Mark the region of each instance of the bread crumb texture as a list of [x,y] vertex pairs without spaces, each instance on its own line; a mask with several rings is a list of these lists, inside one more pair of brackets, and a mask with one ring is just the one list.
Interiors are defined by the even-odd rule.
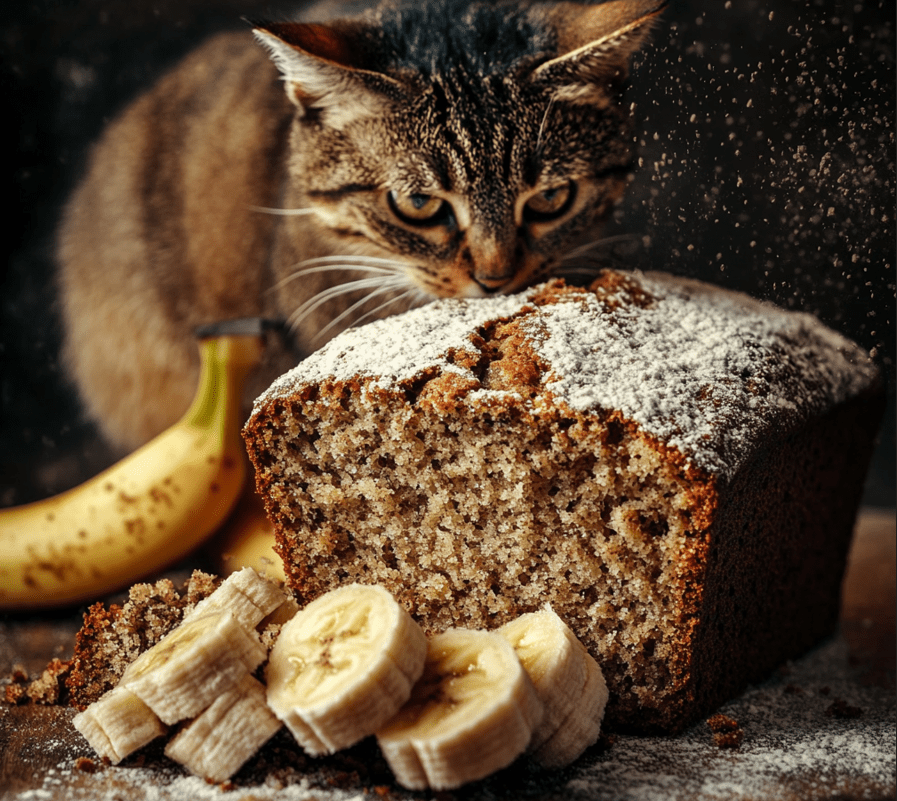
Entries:
[[470,301],[443,301],[342,334],[275,383],[258,401],[244,433],[290,583],[300,599],[312,599],[343,583],[382,583],[431,632],[454,626],[493,628],[549,602],[599,661],[611,692],[606,725],[623,731],[676,731],[817,639],[835,625],[840,577],[879,405],[877,371],[865,353],[808,315],[784,312],[736,294],[679,278],[606,272],[587,290],[553,282],[516,296]]
[[93,604],[84,616],[84,624],[77,634],[70,670],[65,682],[70,705],[82,710],[117,685],[126,667],[178,625],[185,616],[202,600],[212,593],[221,582],[220,578],[195,570],[184,586],[178,589],[170,579],[161,579],[154,583],[139,583],[130,588],[127,601],[123,605],[113,604],[107,608],[101,603]]

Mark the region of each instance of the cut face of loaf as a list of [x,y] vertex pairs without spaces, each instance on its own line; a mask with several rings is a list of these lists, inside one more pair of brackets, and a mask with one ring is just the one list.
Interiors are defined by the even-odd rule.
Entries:
[[[606,274],[588,291],[552,283],[515,298],[439,304],[343,335],[272,387],[258,402],[245,434],[292,588],[308,600],[350,582],[382,583],[431,631],[457,626],[493,628],[549,603],[598,659],[610,689],[606,725],[618,730],[675,732],[831,631],[837,618],[840,581],[879,406],[875,371],[861,351],[802,315],[791,315],[680,279]],[[683,347],[652,346],[650,338],[675,336],[643,318],[655,313],[713,346],[675,362]],[[704,326],[727,303],[741,336]],[[798,316],[803,338],[786,354]],[[616,375],[617,388],[596,388],[596,383]],[[713,377],[707,361],[719,362],[724,374]],[[802,363],[818,365],[805,375]]]

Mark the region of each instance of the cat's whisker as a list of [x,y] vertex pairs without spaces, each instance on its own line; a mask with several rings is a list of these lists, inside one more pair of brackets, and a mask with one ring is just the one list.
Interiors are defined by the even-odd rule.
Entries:
[[[370,265],[355,265],[347,263],[329,264],[304,268],[293,272],[268,289],[267,292],[274,292],[296,279],[310,274],[324,272],[353,272],[368,273],[389,276],[401,275],[405,274],[399,268],[399,263],[396,263],[395,268],[391,269]],[[348,260],[340,258],[341,263]]]
[[362,255],[340,256],[342,255],[330,255],[326,256],[317,257],[301,261],[292,266],[296,268],[302,267],[307,265],[346,262],[351,261],[356,261],[360,263],[385,265],[399,267],[406,267],[403,263],[395,259]]
[[544,130],[550,113],[555,102],[555,96],[553,95],[550,99],[546,107],[545,112],[541,121],[537,137],[536,147],[535,149],[537,153],[541,151],[541,148]]
[[[414,287],[394,298],[390,299],[370,310],[353,322],[352,327],[356,327],[360,325],[367,319],[393,304],[403,300],[410,295],[422,295],[426,303],[428,296],[416,287]],[[424,306],[424,303],[419,304]],[[406,309],[414,306],[409,306]]]
[[401,284],[398,277],[385,281],[381,278],[367,278],[336,285],[320,292],[299,306],[290,316],[287,321],[289,328],[297,329],[308,316],[323,304],[341,295],[368,289],[378,289],[389,284],[397,289]]
[[335,272],[344,271],[352,271],[388,275],[396,275],[399,271],[395,269],[390,269],[378,266],[362,264],[353,264],[346,262],[338,264],[329,264],[312,267],[305,267],[295,271],[291,276],[302,276],[310,274],[331,271]]
[[293,209],[286,209],[263,207],[251,205],[247,208],[251,211],[279,216],[302,216],[316,213],[316,209],[311,208]]
[[325,289],[303,302],[290,316],[288,321],[291,327],[295,328],[301,320],[306,317],[319,306],[331,299],[360,289],[375,288],[382,285],[382,279],[376,278],[367,278],[340,284]]
[[[332,320],[317,333],[313,341],[321,340],[329,332],[359,308],[366,304],[379,295],[386,293],[396,288],[398,288],[391,285],[385,285],[357,301]],[[382,304],[373,311],[379,310],[392,301],[387,301],[386,304]],[[351,327],[357,325],[359,321],[355,321]]]
[[417,308],[429,304],[435,300],[435,296],[419,288],[415,287],[414,292],[418,297],[410,304],[408,308]]
[[378,267],[385,272],[402,273],[407,269],[407,265],[399,260],[361,255],[332,255],[313,258],[301,261],[293,265],[294,274],[306,274],[305,268],[316,267],[315,271],[325,271],[326,269],[361,270],[362,266],[368,271],[373,272]]
[[328,272],[349,272],[364,273],[389,276],[395,275],[395,271],[382,268],[365,265],[339,264],[304,268],[300,270],[296,270],[276,284],[274,288],[279,288],[288,283],[298,278],[317,273]]

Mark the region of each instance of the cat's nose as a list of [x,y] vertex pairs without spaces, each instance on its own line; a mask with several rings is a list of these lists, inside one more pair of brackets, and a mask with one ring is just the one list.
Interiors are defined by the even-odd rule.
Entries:
[[487,294],[494,294],[506,287],[517,274],[520,263],[519,253],[515,252],[516,243],[513,237],[503,232],[483,231],[475,228],[467,232],[466,246],[462,253],[462,258],[466,264],[469,276],[481,290]]
[[482,290],[490,294],[498,292],[509,284],[518,273],[519,263],[511,248],[500,249],[496,247],[492,252],[481,254],[479,259],[475,262],[471,277]]

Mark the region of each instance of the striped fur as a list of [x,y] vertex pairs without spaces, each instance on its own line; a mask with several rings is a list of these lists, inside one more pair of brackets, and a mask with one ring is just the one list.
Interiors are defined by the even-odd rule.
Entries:
[[270,346],[267,363],[248,392],[257,393],[271,378],[344,327],[444,296],[476,296],[516,290],[555,273],[591,240],[623,191],[633,156],[631,123],[620,101],[631,53],[642,44],[663,2],[619,0],[601,5],[457,0],[405,0],[353,17],[318,23],[257,23],[253,33],[219,35],[198,49],[111,123],[93,152],[85,177],[67,207],[59,235],[59,278],[66,329],[65,360],[89,411],[112,441],[127,449],[144,441],[175,420],[191,399],[198,368],[191,330],[216,319],[262,314],[285,321],[288,333]]

